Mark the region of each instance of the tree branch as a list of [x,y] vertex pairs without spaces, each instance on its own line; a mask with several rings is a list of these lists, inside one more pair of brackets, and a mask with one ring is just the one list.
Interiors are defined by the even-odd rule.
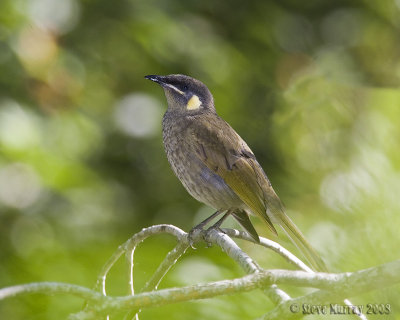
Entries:
[[282,284],[300,287],[309,287],[321,289],[310,294],[283,302],[271,312],[265,315],[263,319],[292,319],[303,315],[290,312],[290,306],[295,303],[299,305],[303,303],[314,304],[323,304],[328,303],[334,299],[338,299],[349,296],[353,296],[370,291],[400,283],[400,259],[379,266],[351,273],[330,274],[322,273],[310,273],[302,271],[274,270],[267,270],[231,280],[226,280],[179,288],[174,288],[137,294],[133,296],[115,297],[105,296],[93,290],[71,284],[47,282],[22,285],[0,289],[0,300],[25,294],[40,293],[48,294],[61,293],[68,293],[91,301],[97,311],[106,312],[124,309],[129,310],[137,308],[146,308],[192,300],[196,300],[240,292],[244,292],[266,287],[272,284]]
[[97,303],[101,303],[106,300],[113,298],[107,297],[96,291],[77,285],[67,283],[53,282],[39,282],[37,283],[32,283],[2,288],[0,290],[0,301],[9,298],[31,294],[38,293],[46,294],[50,295],[55,294],[70,294],[90,301],[94,301]]
[[[261,289],[265,291],[277,307],[263,316],[262,319],[289,319],[301,317],[302,313],[293,313],[290,306],[307,304],[322,305],[337,299],[342,300],[346,297],[389,286],[400,282],[400,259],[380,266],[351,273],[334,274],[330,273],[314,273],[302,261],[278,244],[270,240],[261,238],[260,245],[273,250],[303,271],[273,270],[264,270],[244,252],[237,245],[229,236],[246,240],[253,241],[245,233],[235,230],[226,229],[222,231],[218,229],[212,229],[196,232],[190,240],[194,243],[205,240],[208,244],[216,244],[249,275],[238,279],[220,281],[180,288],[173,288],[156,291],[158,285],[169,270],[184,253],[190,244],[188,234],[176,227],[169,225],[158,225],[143,229],[122,245],[117,250],[104,266],[99,276],[95,290],[91,290],[80,286],[63,283],[54,283],[48,282],[27,284],[0,289],[0,300],[25,294],[40,293],[48,294],[67,293],[80,297],[88,301],[87,308],[73,317],[76,319],[97,319],[99,314],[109,314],[118,310],[129,310],[128,316],[133,315],[140,309],[192,300],[211,298],[216,296]],[[171,250],[139,294],[134,294],[133,277],[133,260],[135,248],[147,237],[161,233],[168,233],[177,238],[178,242],[177,246]],[[111,297],[106,295],[106,289],[105,285],[108,272],[124,253],[127,257],[130,271],[129,279],[131,295],[122,297]],[[310,294],[292,299],[284,292],[276,287],[277,283],[299,287],[309,287],[319,289]],[[352,306],[349,301],[345,300],[346,305]],[[362,314],[359,318],[366,319]]]
[[287,301],[279,305],[274,309],[265,315],[262,319],[266,320],[277,319],[295,319],[304,315],[297,313],[290,312],[290,306],[294,304],[298,306],[305,304],[316,304],[320,305],[327,304],[339,298],[355,296],[370,291],[390,286],[400,282],[400,260],[397,260],[375,267],[359,271],[352,273],[336,274],[337,279],[321,279],[313,284],[312,287],[323,289],[298,298]]
[[[247,273],[259,273],[262,269],[259,265],[238,247],[238,245],[224,232],[229,230],[230,229],[226,229],[222,232],[215,229],[211,229],[204,234],[204,238],[206,242],[210,243],[215,244],[221,247],[224,252],[241,266],[243,270]],[[273,283],[269,288],[264,288],[264,293],[276,304],[286,301],[290,299],[290,297],[287,293],[280,289]]]
[[258,243],[245,232],[233,229],[222,229],[229,237],[245,240],[264,247],[270,249],[283,257],[286,261],[300,269],[308,272],[312,272],[314,271],[310,268],[293,254],[279,244],[271,240],[266,238],[260,237],[260,242]]
[[167,233],[172,235],[176,237],[179,242],[187,242],[187,233],[179,228],[172,225],[162,224],[161,225],[157,225],[144,228],[133,236],[127,241],[123,244],[119,246],[117,250],[107,262],[106,262],[98,276],[97,285],[96,283],[95,290],[100,288],[105,296],[106,294],[105,281],[108,273],[118,259],[125,253],[130,251],[134,251],[138,244],[143,241],[150,236],[162,233]]

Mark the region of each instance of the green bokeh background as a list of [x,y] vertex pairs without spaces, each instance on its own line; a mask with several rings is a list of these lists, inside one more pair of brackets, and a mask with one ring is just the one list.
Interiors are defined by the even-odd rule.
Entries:
[[[217,112],[236,129],[252,148],[287,208],[288,213],[324,258],[331,270],[338,272],[367,268],[399,258],[400,228],[400,90],[400,0],[279,1],[77,0],[0,0],[0,287],[36,281],[61,281],[92,287],[102,265],[118,246],[143,227],[160,223],[170,223],[187,230],[213,212],[189,196],[170,170],[162,147],[161,118],[166,106],[162,90],[142,77],[148,74],[184,73],[202,80],[214,94]],[[253,319],[274,307],[260,291],[213,299],[144,310],[140,319]],[[243,272],[217,248],[200,247],[189,251],[173,269],[160,287],[178,286],[242,276]],[[81,309],[82,301],[74,297],[37,295],[0,302],[0,319],[62,319]],[[138,249],[135,279],[139,290],[174,243],[171,237],[157,236],[147,241]],[[353,298],[355,304],[390,303],[392,315],[369,318],[400,319],[399,285]],[[265,268],[291,268],[273,253],[244,244],[245,250]],[[122,260],[109,277],[108,289],[111,294],[127,294],[124,264]],[[287,287],[293,297],[306,291]],[[283,236],[281,244],[297,252]]]

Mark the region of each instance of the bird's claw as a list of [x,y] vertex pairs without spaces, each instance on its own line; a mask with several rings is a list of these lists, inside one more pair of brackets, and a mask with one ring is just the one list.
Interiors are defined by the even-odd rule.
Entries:
[[215,232],[226,234],[220,227],[220,225],[212,225],[212,226],[205,230],[204,235],[204,239],[207,245],[207,247],[211,247],[212,246],[212,242],[208,240],[209,236],[212,231],[217,231]]
[[212,242],[208,240],[209,236],[212,231],[215,231],[221,233],[226,234],[220,227],[220,225],[213,225],[205,230],[201,227],[197,226],[191,229],[188,234],[188,240],[189,244],[192,249],[198,249],[193,245],[201,239],[205,241],[208,248],[212,246]]
[[194,245],[195,242],[198,242],[199,237],[200,237],[204,230],[201,228],[195,227],[191,229],[188,234],[188,240],[189,244],[192,249],[197,249]]

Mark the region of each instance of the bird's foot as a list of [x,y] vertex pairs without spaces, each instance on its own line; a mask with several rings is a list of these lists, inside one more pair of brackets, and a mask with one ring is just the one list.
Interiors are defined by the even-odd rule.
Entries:
[[188,236],[188,240],[189,244],[192,249],[196,249],[196,246],[195,248],[194,243],[197,243],[201,237],[204,231],[204,230],[202,227],[196,226],[189,231]]
[[[205,232],[204,228],[206,225],[208,223],[213,219],[222,213],[224,212],[220,210],[216,211],[216,212],[194,227],[189,231],[188,236],[189,245],[194,249],[197,249],[194,247],[194,243],[200,241],[202,237],[204,240],[204,232]],[[217,221],[218,227],[219,227],[220,223],[219,225]]]
[[208,248],[212,246],[212,241],[209,240],[209,238],[212,232],[214,232],[226,234],[220,227],[220,224],[217,224],[213,225],[204,231],[203,237],[205,242],[206,242]]
[[201,228],[196,226],[189,231],[188,236],[189,245],[194,249],[198,249],[193,245],[196,243],[202,240],[206,242],[207,247],[211,247],[213,242],[209,240],[209,238],[212,232],[216,232],[225,234],[225,232],[219,227],[221,226],[216,224],[206,229]]

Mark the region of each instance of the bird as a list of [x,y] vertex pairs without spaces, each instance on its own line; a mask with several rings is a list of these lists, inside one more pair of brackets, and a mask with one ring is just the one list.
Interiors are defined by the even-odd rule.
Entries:
[[292,241],[298,248],[315,271],[326,272],[327,269],[323,260],[288,216],[280,199],[274,190],[270,181],[249,146],[230,125],[217,114],[213,97],[207,86],[200,81],[187,75],[177,74],[168,75],[148,75],[144,77],[158,84],[163,88],[168,105],[162,121],[163,143],[167,158],[173,171],[190,195],[197,200],[217,210],[214,214],[195,227],[202,227],[212,219],[223,213],[223,217],[215,224],[219,226],[227,216],[232,215],[256,242],[260,242],[258,234],[248,216],[254,215],[261,219],[265,225],[274,235],[278,235],[275,225],[280,225]]

